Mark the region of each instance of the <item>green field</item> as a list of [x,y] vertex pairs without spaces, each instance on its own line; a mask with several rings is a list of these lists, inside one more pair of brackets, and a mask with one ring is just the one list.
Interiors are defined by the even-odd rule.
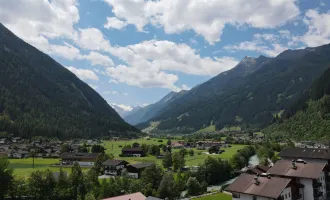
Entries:
[[206,196],[204,197],[194,199],[196,200],[232,200],[232,196],[229,195],[224,193],[218,193],[218,194]]
[[[26,158],[24,159],[10,159],[10,163],[9,167],[13,169],[14,169],[14,174],[18,177],[28,177],[31,173],[32,172],[38,170],[43,170],[50,169],[50,170],[55,172],[60,170],[60,167],[50,167],[50,165],[54,164],[59,162],[59,159],[53,159],[35,158],[35,162],[34,169],[32,163],[33,163],[32,158]],[[71,168],[63,168],[64,171],[70,172],[71,170]],[[83,168],[83,170],[88,170],[85,168]]]
[[[130,157],[120,158],[118,154],[121,154],[121,147],[118,146],[132,145],[135,141],[136,142],[140,144],[166,144],[167,140],[168,139],[163,139],[162,138],[163,142],[158,142],[159,139],[156,139],[152,138],[149,140],[142,138],[141,139],[126,141],[104,141],[103,144],[104,145],[106,149],[106,153],[111,154],[109,153],[114,154],[115,158],[122,159],[123,159],[131,163],[144,162],[154,162],[161,165],[163,160],[159,159],[158,160],[155,156],[139,157]],[[219,155],[210,155],[204,154],[198,155],[199,152],[206,152],[206,150],[198,150],[194,148],[192,149],[195,151],[195,155],[191,156],[187,155],[185,158],[186,162],[186,165],[192,166],[197,165],[203,162],[208,156],[215,157],[219,157],[224,159],[228,159],[232,157],[237,151],[237,150],[241,149],[246,145],[232,145],[232,147],[230,148],[224,148],[225,152]],[[173,152],[179,151],[179,149],[173,149]],[[177,140],[172,140],[172,142],[175,142],[179,140]]]
[[[158,144],[166,144],[168,139],[163,139],[162,138],[163,142],[157,142],[161,139],[156,139],[152,138],[148,140],[144,138],[139,139],[126,141],[103,141],[102,145],[105,146],[107,154],[113,154],[116,159],[124,159],[130,163],[145,162],[154,162],[162,166],[162,160],[158,159],[154,156],[140,157],[119,157],[119,155],[123,146],[135,143],[136,142],[140,144]],[[50,165],[54,164],[59,162],[59,159],[49,159],[35,158],[35,168],[32,167],[32,158],[28,158],[24,159],[10,159],[10,167],[14,169],[14,174],[19,177],[26,177],[30,175],[32,171],[39,170],[44,170],[48,168],[53,171],[58,171],[61,169],[58,167],[50,167]],[[246,145],[232,145],[232,148],[224,148],[225,152],[219,155],[212,155],[202,154],[198,155],[199,152],[206,152],[206,150],[198,150],[194,148],[195,153],[194,156],[187,155],[185,158],[187,166],[194,166],[199,164],[203,162],[208,156],[217,158],[219,157],[223,159],[230,159],[237,151]],[[62,168],[66,171],[70,172],[72,170],[69,168]],[[179,149],[173,149],[173,153],[179,151]],[[176,142],[179,140],[172,140],[172,142]],[[88,170],[88,168],[83,168],[83,170]]]

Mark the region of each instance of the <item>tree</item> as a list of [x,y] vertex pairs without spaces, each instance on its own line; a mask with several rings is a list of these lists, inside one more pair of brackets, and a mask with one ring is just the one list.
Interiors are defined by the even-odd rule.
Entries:
[[187,194],[193,196],[199,195],[205,192],[206,192],[206,187],[204,188],[202,184],[201,185],[195,177],[190,177],[187,182]]
[[133,148],[140,147],[140,144],[136,142],[132,144],[132,146]]
[[208,149],[208,150],[210,154],[217,153],[219,152],[219,147],[215,146],[213,146]]
[[173,153],[173,158],[172,156],[173,164],[173,168],[175,171],[180,169],[185,166],[185,163],[184,156],[178,152],[174,152],[176,153]]
[[171,139],[168,139],[167,144],[167,145],[171,145],[172,144]]
[[102,153],[98,155],[94,164],[94,167],[98,173],[102,173],[104,172],[102,164],[106,161],[110,159],[111,161],[114,157],[111,153],[110,155],[103,153]]
[[93,145],[91,149],[91,152],[94,153],[104,153],[105,152],[105,148],[101,145]]
[[60,152],[62,153],[71,151],[70,150],[70,146],[68,144],[64,144],[62,145],[61,146]]
[[85,196],[87,192],[86,191],[84,179],[84,175],[78,163],[76,162],[75,162],[73,167],[72,168],[70,176],[70,182],[71,190],[74,199],[77,199],[78,197],[83,199]]
[[96,200],[96,199],[93,194],[94,193],[90,193],[86,194],[86,195],[84,199],[85,200]]
[[188,153],[188,152],[185,148],[181,148],[183,149],[180,149],[179,154],[180,152],[181,156],[185,157]]
[[141,173],[141,181],[143,185],[152,184],[153,187],[152,188],[157,190],[157,188],[158,188],[163,176],[163,172],[162,168],[156,165],[152,165],[148,167]]
[[172,161],[172,154],[170,152],[166,152],[163,158],[163,162],[162,160],[163,166],[164,168],[168,168],[172,167],[173,162]]
[[158,192],[160,198],[164,199],[167,198],[171,200],[178,198],[180,195],[180,191],[178,191],[174,180],[173,175],[172,173],[165,173],[160,184],[157,192]]
[[190,156],[194,156],[194,150],[192,148],[190,151],[189,149],[189,154]]
[[58,199],[67,200],[72,199],[72,195],[70,191],[70,182],[68,178],[67,174],[61,167],[59,174],[58,180],[57,181],[56,192]]
[[0,200],[4,199],[5,195],[8,193],[9,189],[11,186],[14,180],[13,174],[13,170],[9,168],[9,162],[7,158],[3,157],[0,156],[0,193]]
[[84,146],[79,146],[78,148],[78,152],[83,153],[88,153],[88,149],[87,146],[83,145]]

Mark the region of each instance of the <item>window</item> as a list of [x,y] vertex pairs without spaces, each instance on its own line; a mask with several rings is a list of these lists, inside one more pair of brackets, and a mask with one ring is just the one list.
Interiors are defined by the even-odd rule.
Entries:
[[255,196],[253,196],[253,200],[257,200],[257,197]]
[[291,197],[291,193],[289,191],[288,196]]
[[287,198],[287,194],[285,194],[285,200]]
[[233,193],[233,196],[231,197],[236,198],[240,198],[240,194],[237,193]]

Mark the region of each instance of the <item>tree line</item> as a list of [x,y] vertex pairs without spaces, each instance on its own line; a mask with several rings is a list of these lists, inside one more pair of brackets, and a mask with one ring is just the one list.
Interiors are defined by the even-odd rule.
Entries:
[[[60,199],[67,200],[65,199],[89,200],[106,198],[136,192],[141,192],[146,196],[153,196],[161,198],[176,199],[180,197],[182,191],[187,190],[187,195],[197,195],[206,192],[207,185],[219,183],[227,180],[235,176],[235,172],[240,169],[243,164],[237,165],[236,159],[245,161],[247,165],[249,157],[255,153],[253,146],[248,146],[238,151],[236,156],[229,160],[223,160],[219,158],[208,157],[199,167],[196,171],[182,171],[180,167],[184,165],[184,157],[190,153],[185,153],[184,151],[173,153],[172,160],[173,170],[168,171],[156,164],[146,168],[142,173],[140,179],[129,179],[124,176],[99,181],[98,176],[103,173],[102,163],[108,159],[113,159],[114,156],[101,153],[96,162],[94,167],[84,173],[76,162],[71,170],[69,177],[61,168],[58,178],[55,178],[52,171],[48,170],[42,171],[35,171],[26,179],[22,179],[18,178],[13,175],[13,170],[9,168],[9,162],[7,158],[3,157],[0,158],[0,200],[5,199],[47,199],[51,200]],[[174,165],[176,159],[180,160]]]

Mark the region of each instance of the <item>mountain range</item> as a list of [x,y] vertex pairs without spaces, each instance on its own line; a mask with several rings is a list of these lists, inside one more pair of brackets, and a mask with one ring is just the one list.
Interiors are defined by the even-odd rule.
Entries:
[[55,61],[53,59],[17,37],[4,26],[0,23],[0,131],[2,135],[7,134],[12,134],[25,137],[36,136],[49,136],[63,138],[86,138],[102,136],[122,135],[123,136],[136,136],[140,131],[127,123],[111,108],[105,100],[87,84],[82,81],[67,69]]
[[206,82],[195,87],[174,100],[157,112],[157,115],[144,122],[137,125],[138,128],[143,129],[152,127],[153,132],[182,133],[190,133],[215,124],[217,131],[225,127],[238,126],[244,129],[260,129],[266,127],[273,121],[274,117],[280,115],[295,102],[303,96],[308,91],[312,84],[330,65],[330,45],[324,45],[316,48],[308,48],[296,50],[286,50],[274,58],[269,58],[262,56],[257,58],[245,57],[237,66],[230,70],[220,74]]

